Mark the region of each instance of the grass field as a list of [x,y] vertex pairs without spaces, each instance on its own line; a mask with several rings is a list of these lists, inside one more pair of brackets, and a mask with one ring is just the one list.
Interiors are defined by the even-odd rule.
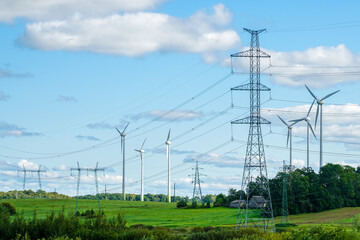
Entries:
[[[101,205],[106,215],[110,217],[115,216],[119,213],[124,214],[125,219],[128,221],[128,225],[141,224],[157,226],[165,226],[175,228],[197,226],[230,226],[236,224],[237,209],[224,208],[184,209],[177,209],[175,203],[144,202],[122,201],[101,201]],[[9,202],[16,207],[18,212],[24,211],[25,217],[32,217],[35,210],[38,217],[43,217],[51,211],[61,211],[63,207],[66,213],[74,212],[75,200],[51,199],[5,199],[0,202]],[[290,222],[300,225],[330,224],[337,225],[351,225],[353,217],[360,213],[360,208],[343,208],[319,213],[303,214],[290,216]],[[97,201],[93,200],[79,200],[78,208],[81,213],[88,209],[97,209]],[[274,220],[277,223],[281,222],[279,217]]]

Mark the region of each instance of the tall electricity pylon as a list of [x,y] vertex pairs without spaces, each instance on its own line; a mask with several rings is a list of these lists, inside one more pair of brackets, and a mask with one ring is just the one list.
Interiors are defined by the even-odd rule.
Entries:
[[239,204],[239,211],[238,211],[236,228],[243,227],[245,228],[251,225],[255,227],[263,227],[264,231],[274,232],[275,230],[272,205],[268,178],[263,141],[261,128],[261,124],[270,124],[270,122],[260,116],[260,91],[270,91],[270,88],[260,83],[260,58],[270,58],[270,55],[260,50],[258,35],[266,30],[252,30],[245,28],[243,29],[251,34],[251,40],[250,49],[245,51],[239,52],[231,55],[231,58],[236,57],[246,57],[250,58],[250,82],[233,88],[230,90],[250,91],[250,116],[245,118],[233,121],[232,124],[250,124],[243,174],[241,189],[246,193],[246,199],[240,199],[244,200],[244,204]]
[[94,172],[95,178],[96,191],[96,195],[98,207],[98,211],[100,212],[100,203],[98,187],[98,181],[97,172],[100,171],[105,171],[105,168],[98,168],[98,163],[97,163],[95,168],[80,168],[79,162],[77,162],[77,168],[71,168],[71,173],[72,175],[72,171],[77,171],[78,175],[77,182],[76,201],[75,206],[75,214],[77,213],[78,205],[78,197],[79,193],[80,179],[81,173],[82,171],[86,171],[88,174],[89,170],[90,172]]
[[191,169],[195,170],[195,173],[192,175],[188,175],[194,177],[194,180],[191,182],[194,184],[193,195],[192,201],[202,203],[203,201],[201,188],[200,184],[202,181],[200,180],[200,176],[206,176],[204,175],[199,173],[199,169],[203,169],[198,167],[198,161],[196,161],[196,167]]
[[40,165],[38,170],[27,170],[23,164],[23,170],[18,170],[18,172],[23,172],[24,176],[23,174],[23,190],[25,190],[26,180],[26,173],[28,172],[35,173],[33,172],[38,173],[38,178],[40,194],[40,198],[42,198],[42,190],[41,181],[41,177],[40,173],[42,172],[46,172],[46,170],[41,170],[41,165]]
[[291,166],[287,166],[285,163],[285,161],[283,161],[283,186],[282,203],[282,210],[281,223],[284,224],[289,223],[289,216],[288,207],[287,190],[287,173],[289,168],[290,170]]

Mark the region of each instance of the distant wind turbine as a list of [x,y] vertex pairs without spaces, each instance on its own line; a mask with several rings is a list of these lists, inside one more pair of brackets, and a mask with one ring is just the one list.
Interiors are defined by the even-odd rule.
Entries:
[[286,125],[288,129],[287,138],[287,142],[286,146],[288,147],[289,143],[290,140],[290,170],[292,166],[292,126],[296,124],[296,122],[295,122],[291,124],[286,123],[279,115],[277,115],[280,120]]
[[130,122],[129,121],[121,133],[118,129],[117,127],[116,129],[121,137],[121,149],[123,156],[123,169],[122,186],[122,193],[124,202],[126,200],[125,183],[125,138],[126,136],[125,131],[127,128]]
[[141,161],[141,201],[144,201],[144,197],[143,184],[143,154],[144,152],[143,147],[145,143],[146,139],[145,139],[140,149],[136,149],[134,150],[140,153]]
[[311,120],[309,116],[310,113],[312,108],[315,101],[316,100],[314,100],[308,112],[306,117],[299,119],[292,120],[289,122],[294,122],[294,124],[295,124],[301,121],[305,121],[307,124],[307,166],[309,169],[309,163],[310,165],[309,158],[309,148],[310,138],[309,129],[310,129],[316,139],[317,139],[313,129],[311,125],[310,120]]
[[324,104],[324,100],[340,91],[341,90],[338,90],[327,95],[321,99],[318,99],[306,85],[305,86],[314,99],[317,103],[317,107],[315,123],[315,130],[319,113],[319,108],[320,110],[320,169],[323,165],[323,152],[322,135],[322,105]]
[[166,145],[166,151],[168,163],[168,201],[170,204],[171,200],[170,183],[170,146],[171,142],[169,141],[170,135],[170,133],[171,129],[169,129],[167,140],[165,143]]

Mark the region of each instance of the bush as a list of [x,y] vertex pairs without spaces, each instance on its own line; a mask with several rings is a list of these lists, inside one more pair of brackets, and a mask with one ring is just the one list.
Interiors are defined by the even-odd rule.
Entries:
[[8,202],[3,202],[2,204],[1,202],[0,208],[1,208],[9,213],[11,216],[16,214],[16,208]]
[[180,200],[182,201],[177,202],[177,208],[186,208],[187,206],[187,204],[185,200]]

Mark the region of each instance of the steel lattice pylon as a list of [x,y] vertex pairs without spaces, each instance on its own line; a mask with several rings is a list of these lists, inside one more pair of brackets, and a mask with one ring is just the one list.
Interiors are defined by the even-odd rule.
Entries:
[[230,55],[233,57],[246,57],[250,58],[250,82],[231,89],[232,90],[250,91],[250,116],[245,118],[233,121],[232,124],[250,124],[248,138],[241,189],[246,193],[245,199],[240,199],[236,228],[243,227],[245,228],[249,226],[258,227],[263,227],[265,231],[269,231],[274,232],[275,230],[272,205],[266,163],[261,127],[261,124],[270,124],[270,122],[260,116],[260,91],[271,91],[268,87],[260,83],[260,58],[268,58],[271,56],[259,49],[259,39],[258,35],[266,29],[252,30],[245,28],[243,29],[251,34],[251,41],[250,48],[251,49]]
[[[202,193],[200,185],[201,181],[200,180],[200,176],[199,169],[203,169],[198,167],[198,161],[196,161],[195,174],[192,176],[194,176],[194,180],[192,182],[194,185],[193,193],[193,197],[192,201],[201,203],[203,202]],[[193,169],[194,171],[194,168]]]

